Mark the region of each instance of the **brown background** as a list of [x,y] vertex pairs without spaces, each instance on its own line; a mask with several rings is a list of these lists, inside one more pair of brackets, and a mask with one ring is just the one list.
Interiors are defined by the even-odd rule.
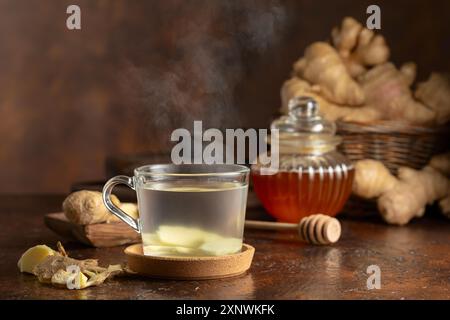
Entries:
[[[157,1],[122,1],[0,0],[0,193],[32,192],[67,192],[74,181],[104,178],[104,160],[107,155],[170,151],[169,136],[171,131],[181,126],[191,128],[193,119],[204,120],[204,127],[266,127],[279,106],[279,87],[288,75],[292,64],[310,42],[327,38],[332,27],[348,14],[365,22],[367,6],[373,1],[320,1],[314,0],[292,1],[187,1],[183,0]],[[424,80],[432,70],[449,71],[450,63],[450,1],[377,1],[382,10],[382,31],[392,48],[392,59],[396,64],[411,60],[419,65],[419,78]],[[65,28],[66,9],[69,4],[79,4],[82,11],[82,31],[70,31]]]

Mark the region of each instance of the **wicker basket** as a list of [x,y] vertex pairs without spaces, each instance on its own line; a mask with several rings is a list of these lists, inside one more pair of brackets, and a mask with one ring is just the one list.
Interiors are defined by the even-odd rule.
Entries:
[[[350,160],[355,161],[366,159],[372,159],[381,161],[394,175],[399,167],[404,166],[419,169],[426,165],[432,156],[439,153],[447,151],[449,146],[450,132],[449,127],[440,127],[430,128],[413,126],[397,122],[387,121],[382,121],[368,125],[364,124],[343,122],[337,122],[338,134],[343,137],[343,141],[339,148]],[[355,196],[351,196],[343,211],[352,215],[361,215],[364,213],[372,213],[377,211],[376,205],[374,201],[362,199]]]

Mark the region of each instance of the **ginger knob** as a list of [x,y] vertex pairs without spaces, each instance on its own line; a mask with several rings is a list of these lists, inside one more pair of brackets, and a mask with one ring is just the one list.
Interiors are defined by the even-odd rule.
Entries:
[[324,98],[337,104],[357,106],[363,104],[365,100],[364,93],[359,85],[349,74],[344,63],[335,49],[330,45],[324,42],[315,42],[306,48],[305,52],[305,56],[298,60],[294,65],[294,71],[296,76],[306,80],[314,85],[315,90],[319,92]]
[[341,233],[341,226],[339,221],[335,218],[321,214],[316,214],[304,218],[300,221],[299,226],[299,234],[301,239],[306,242],[318,245],[324,245],[334,243],[338,241],[340,237]]
[[[114,221],[119,221],[114,215],[110,213],[103,203],[102,196],[102,192],[83,190],[82,191],[78,191],[71,194],[63,201],[63,210],[67,218],[72,222],[77,224],[84,225]],[[120,201],[116,196],[112,195],[111,197],[114,204],[120,207]]]
[[424,214],[426,205],[438,201],[444,214],[449,211],[448,200],[450,197],[450,179],[436,169],[429,165],[420,170],[416,170],[406,167],[399,167],[397,176],[392,175],[386,167],[380,162],[375,160],[367,159],[356,162],[355,167],[355,180],[353,186],[353,192],[358,196],[365,198],[376,198],[378,208],[384,220],[390,224],[405,225],[414,217],[420,217]]

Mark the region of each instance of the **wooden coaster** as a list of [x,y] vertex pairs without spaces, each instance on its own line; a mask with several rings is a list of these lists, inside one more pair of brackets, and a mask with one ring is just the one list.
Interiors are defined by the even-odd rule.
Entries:
[[136,244],[128,247],[124,251],[127,256],[128,262],[128,267],[133,271],[141,275],[156,278],[186,280],[200,280],[224,278],[240,275],[250,268],[255,249],[251,246],[247,244],[243,244],[241,252],[234,254],[222,256],[188,257],[175,257],[169,256],[165,257],[145,256],[142,249],[142,244]]

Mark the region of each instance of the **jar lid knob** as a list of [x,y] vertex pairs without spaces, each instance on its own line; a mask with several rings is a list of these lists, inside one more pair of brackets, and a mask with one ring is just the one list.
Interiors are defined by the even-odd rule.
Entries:
[[289,111],[288,115],[285,115],[273,121],[271,127],[273,129],[279,129],[281,133],[298,134],[308,135],[312,134],[331,135],[335,135],[336,129],[335,123],[328,121],[319,114],[319,106],[314,98],[307,96],[299,96],[291,99],[288,104]]
[[295,118],[309,118],[318,116],[318,106],[315,100],[311,97],[299,96],[300,97],[295,97],[291,99],[288,103],[289,115]]

